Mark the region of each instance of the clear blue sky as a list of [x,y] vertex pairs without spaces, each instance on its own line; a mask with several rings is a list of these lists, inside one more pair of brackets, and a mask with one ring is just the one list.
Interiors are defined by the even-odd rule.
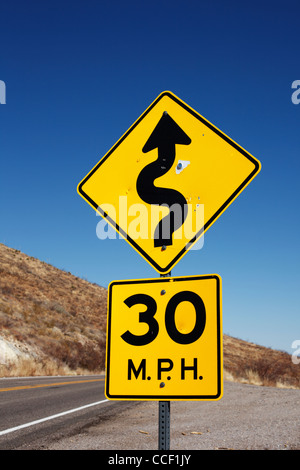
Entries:
[[77,194],[76,187],[79,182],[163,90],[170,90],[261,161],[263,170],[206,233],[202,250],[189,252],[172,270],[173,276],[218,273],[223,279],[223,327],[225,333],[263,345],[292,352],[291,343],[300,337],[299,304],[299,190],[300,106],[292,103],[292,81],[300,79],[299,60],[299,1],[218,1],[204,2],[191,0],[111,1],[97,0],[65,1],[11,0],[0,5],[0,79],[6,83],[6,105],[0,105],[1,198],[0,217],[0,242],[106,287],[113,280],[157,277],[156,271],[123,240],[99,240],[96,236],[97,217],[95,211]]

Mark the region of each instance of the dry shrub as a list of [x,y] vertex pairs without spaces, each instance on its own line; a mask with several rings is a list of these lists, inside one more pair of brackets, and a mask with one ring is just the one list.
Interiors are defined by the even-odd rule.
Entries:
[[260,346],[227,336],[225,334],[224,349],[224,365],[227,375],[232,377],[232,380],[266,386],[278,386],[285,387],[300,388],[300,374],[299,365],[293,364],[291,356],[287,353]]
[[13,362],[10,362],[4,365],[2,363],[0,366],[0,377],[17,377],[40,376],[67,375],[71,375],[72,372],[67,366],[59,364],[51,359],[45,359],[43,360],[26,357],[27,358],[20,358]]
[[300,378],[299,369],[296,365],[292,363],[291,358],[288,354],[283,353],[281,357],[275,358],[266,356],[266,357],[257,359],[251,361],[251,370],[255,372],[261,381],[262,385],[271,386],[276,386],[278,382],[298,388],[300,387]]
[[64,339],[64,340],[51,344],[50,341],[44,348],[44,353],[51,355],[58,363],[67,365],[71,370],[84,369],[90,372],[103,371],[105,366],[105,343],[99,344],[97,346],[89,343],[83,344],[77,341]]

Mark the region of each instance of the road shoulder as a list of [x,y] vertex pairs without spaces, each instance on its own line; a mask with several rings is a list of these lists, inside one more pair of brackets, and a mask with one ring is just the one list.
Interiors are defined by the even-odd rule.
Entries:
[[[283,389],[225,382],[223,398],[216,402],[205,402],[193,401],[171,402],[171,441],[170,450],[221,450],[225,449],[242,450],[285,450],[300,449],[299,434],[299,428],[300,390]],[[44,450],[158,450],[158,402],[137,402],[132,406],[127,402],[121,402],[113,414],[104,418],[100,416],[96,423],[91,424],[75,434],[65,437],[43,446]]]

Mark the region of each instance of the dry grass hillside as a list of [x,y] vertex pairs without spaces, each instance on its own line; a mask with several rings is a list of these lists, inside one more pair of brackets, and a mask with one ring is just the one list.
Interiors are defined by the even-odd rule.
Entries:
[[94,372],[104,371],[106,324],[106,304],[107,292],[105,288],[90,283],[29,256],[0,244],[0,376],[17,374],[30,375],[50,375],[85,371]]
[[291,357],[288,353],[261,346],[228,336],[224,335],[223,340],[224,370],[224,379],[266,386],[274,386],[286,388],[300,388],[300,364],[294,364]]
[[[0,243],[0,376],[74,374],[103,372],[105,364],[105,350],[107,289],[84,280],[4,245]],[[258,384],[299,388],[300,384],[300,365],[293,364],[289,354],[260,346],[224,335],[224,379]]]

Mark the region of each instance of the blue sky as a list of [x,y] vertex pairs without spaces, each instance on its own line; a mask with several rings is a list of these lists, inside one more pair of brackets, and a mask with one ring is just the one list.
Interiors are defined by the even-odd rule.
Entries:
[[112,280],[147,278],[159,276],[152,267],[123,240],[99,240],[96,235],[97,217],[95,212],[76,192],[77,185],[90,170],[162,91],[170,90],[262,162],[262,171],[206,233],[202,250],[188,252],[172,271],[173,276],[218,273],[223,280],[223,328],[225,333],[263,345],[292,352],[291,343],[300,337],[299,303],[299,138],[300,106],[292,102],[292,81],[299,79],[299,22],[300,6],[298,1],[255,1],[246,3],[237,1],[114,1],[13,1],[1,3],[0,56],[0,79],[6,83],[6,105],[0,105],[1,199],[0,211],[1,219],[0,242],[106,287]]

